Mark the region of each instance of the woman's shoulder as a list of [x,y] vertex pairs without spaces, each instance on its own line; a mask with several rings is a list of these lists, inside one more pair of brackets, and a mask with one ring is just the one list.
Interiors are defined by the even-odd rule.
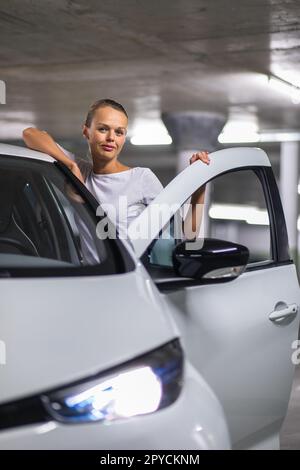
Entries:
[[147,205],[159,194],[163,187],[160,181],[153,171],[149,168],[145,167],[133,167],[134,173],[136,178],[139,182],[142,198],[143,203]]
[[150,168],[146,167],[133,167],[132,169],[135,175],[138,176],[154,177],[157,178],[157,177],[153,171]]
[[161,188],[162,190],[162,185],[160,181],[156,175],[150,168],[146,167],[135,167],[132,169],[134,175],[136,179],[138,179],[145,189],[146,188],[155,186],[157,188]]

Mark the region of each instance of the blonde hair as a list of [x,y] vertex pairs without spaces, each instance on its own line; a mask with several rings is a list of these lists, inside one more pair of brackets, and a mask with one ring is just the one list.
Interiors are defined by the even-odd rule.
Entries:
[[119,103],[111,99],[102,99],[96,101],[90,106],[85,122],[85,126],[90,127],[93,118],[96,110],[103,107],[110,107],[124,113],[128,120],[128,115],[124,107]]

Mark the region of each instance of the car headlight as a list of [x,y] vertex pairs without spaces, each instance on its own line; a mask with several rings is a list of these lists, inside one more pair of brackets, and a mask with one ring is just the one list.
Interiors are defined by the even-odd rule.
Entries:
[[179,341],[175,340],[160,348],[142,356],[121,366],[84,381],[45,394],[41,397],[46,410],[55,420],[67,423],[79,423],[95,421],[110,421],[154,412],[167,406],[175,401],[181,391],[183,372],[183,353]]

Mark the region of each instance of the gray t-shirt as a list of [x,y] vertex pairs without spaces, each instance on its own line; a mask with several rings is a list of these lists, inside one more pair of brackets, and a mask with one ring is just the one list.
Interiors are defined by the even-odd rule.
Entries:
[[[110,219],[117,227],[121,237],[126,237],[126,232],[129,225],[160,192],[164,188],[156,176],[149,168],[141,167],[137,167],[117,173],[99,175],[94,173],[92,163],[81,159],[75,159],[83,175],[86,187],[94,196]],[[73,161],[76,157],[65,149],[61,147],[65,154],[69,156]]]

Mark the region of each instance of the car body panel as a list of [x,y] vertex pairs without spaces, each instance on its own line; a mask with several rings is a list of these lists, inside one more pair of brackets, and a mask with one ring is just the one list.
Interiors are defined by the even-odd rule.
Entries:
[[299,325],[299,315],[292,317],[287,324],[275,324],[268,318],[278,301],[300,304],[300,293],[294,264],[245,273],[232,282],[216,285],[206,285],[175,290],[165,295],[180,331],[184,349],[190,361],[213,389],[223,406],[227,420],[233,444],[245,449],[260,442],[260,433],[264,428],[264,436],[277,435],[278,440],[280,428],[286,412],[292,385],[294,366],[291,360],[293,342],[297,337]]
[[54,158],[44,153],[29,149],[24,147],[16,146],[8,144],[4,144],[0,143],[0,156],[3,155],[8,155],[28,158],[35,159],[52,163],[56,161]]
[[[292,350],[292,342],[298,337],[299,315],[296,313],[282,322],[271,321],[270,314],[282,306],[300,305],[299,287],[295,267],[288,258],[285,263],[270,262],[259,264],[251,271],[247,271],[234,281],[222,284],[201,285],[196,281],[194,285],[184,284],[185,278],[173,277],[157,279],[157,284],[160,288],[180,331],[185,350],[190,361],[213,389],[223,406],[227,420],[233,446],[240,448],[262,448],[267,445],[275,448],[279,443],[279,431],[286,412],[291,390],[294,368],[291,360]],[[210,154],[211,163],[207,166],[200,162],[195,162],[174,179],[130,226],[131,240],[137,255],[141,256],[171,219],[171,217],[198,187],[227,171],[248,168],[271,167],[266,153],[259,149],[235,148],[218,151]],[[160,214],[159,224],[152,225],[153,213]],[[161,209],[165,204],[175,208],[168,213]],[[136,233],[145,233],[149,236],[139,239],[134,238]],[[281,224],[280,230],[285,231],[284,218],[280,216]],[[162,287],[167,281],[168,287],[165,293]],[[283,211],[278,205],[277,211]]]
[[14,399],[56,386],[69,383],[96,373],[131,359],[155,348],[173,339],[177,333],[168,315],[161,312],[161,300],[152,290],[156,288],[143,275],[143,270],[138,269],[130,273],[107,276],[96,276],[31,279],[1,279],[0,286],[1,309],[0,324],[1,338],[7,346],[5,367],[1,370],[0,402]]

